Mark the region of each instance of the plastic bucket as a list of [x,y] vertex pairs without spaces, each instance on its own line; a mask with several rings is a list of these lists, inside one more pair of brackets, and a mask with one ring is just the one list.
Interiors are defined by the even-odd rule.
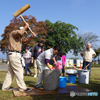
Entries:
[[67,79],[67,77],[59,77],[59,87],[64,88],[66,87]]
[[74,84],[76,83],[76,75],[70,75],[69,73],[68,78],[68,82]]
[[78,74],[79,78],[78,79],[79,83],[85,84],[89,84],[89,71],[91,70],[78,70]]

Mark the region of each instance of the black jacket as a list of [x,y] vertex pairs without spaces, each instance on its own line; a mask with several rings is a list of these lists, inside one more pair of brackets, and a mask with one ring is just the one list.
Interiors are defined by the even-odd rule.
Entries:
[[[39,44],[37,45],[35,45],[32,51],[32,56],[35,60],[37,57],[39,48]],[[42,46],[41,48],[41,52],[45,51],[44,50]]]

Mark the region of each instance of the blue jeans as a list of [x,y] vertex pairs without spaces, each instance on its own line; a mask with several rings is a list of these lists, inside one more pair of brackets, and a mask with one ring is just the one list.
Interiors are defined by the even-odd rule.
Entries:
[[29,64],[25,64],[25,74],[27,74],[27,70],[30,74],[31,72],[29,68]]
[[89,66],[87,68],[89,71],[90,69],[89,75],[90,77],[91,71],[91,66],[92,62],[83,61],[83,65],[82,69],[84,69],[85,68],[86,69],[85,67],[89,64]]

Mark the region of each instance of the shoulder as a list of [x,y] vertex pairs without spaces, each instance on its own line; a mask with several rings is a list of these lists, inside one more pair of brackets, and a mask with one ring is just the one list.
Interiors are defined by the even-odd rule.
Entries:
[[52,51],[53,53],[52,49],[47,49],[49,50],[44,51],[46,55],[52,55]]
[[95,52],[91,47],[90,50],[90,51]]
[[46,52],[52,54],[53,52],[53,48],[46,50]]
[[65,55],[62,55],[62,57],[65,57]]
[[94,51],[91,47],[90,50],[90,51]]
[[32,52],[28,51],[29,54],[32,54],[30,53]]
[[18,30],[14,30],[8,35],[15,35],[13,34],[17,33]]
[[35,48],[39,48],[39,46],[37,45],[35,45]]
[[46,52],[50,52],[51,49],[47,49],[47,50],[44,51]]
[[66,58],[65,54],[63,57]]

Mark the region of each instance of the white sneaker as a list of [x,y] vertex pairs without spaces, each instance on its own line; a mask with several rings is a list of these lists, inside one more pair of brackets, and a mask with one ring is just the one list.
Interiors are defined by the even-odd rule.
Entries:
[[38,77],[36,76],[38,75],[34,75],[34,78]]

